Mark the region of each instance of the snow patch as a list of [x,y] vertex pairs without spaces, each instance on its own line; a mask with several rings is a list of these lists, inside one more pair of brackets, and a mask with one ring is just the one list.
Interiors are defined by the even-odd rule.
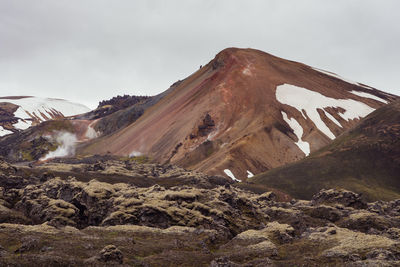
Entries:
[[73,134],[69,132],[59,132],[54,136],[56,137],[49,137],[54,139],[59,145],[55,151],[52,151],[42,158],[40,160],[44,161],[49,159],[62,157],[73,156],[75,153],[76,144],[78,140],[75,134]]
[[233,180],[239,182],[241,182],[241,180],[237,179],[229,169],[224,169],[225,174],[231,178]]
[[24,130],[32,126],[32,123],[31,118],[27,112],[21,107],[19,107],[14,114],[15,117],[20,118],[17,123],[16,123],[12,125],[17,129]]
[[372,90],[374,89],[370,87],[348,79],[331,72],[316,68],[312,68],[317,71],[325,74],[336,78],[344,81],[348,83],[350,83],[367,89]]
[[32,121],[28,120],[25,120],[19,119],[17,123],[13,124],[14,128],[18,129],[23,130],[27,129],[32,126]]
[[387,104],[388,104],[388,101],[385,100],[374,95],[368,93],[356,91],[352,90],[354,91],[349,92],[351,93],[362,97],[367,98],[373,99],[384,103]]
[[293,130],[298,139],[298,141],[294,143],[303,151],[306,156],[308,156],[310,152],[310,147],[309,143],[304,141],[301,139],[303,135],[303,129],[296,119],[294,118],[289,119],[286,113],[282,111],[281,111],[283,118]]
[[13,132],[3,128],[4,127],[0,126],[0,136],[4,136],[10,134],[14,133]]
[[248,170],[247,171],[247,178],[251,178],[255,175],[253,173]]
[[[339,112],[338,114],[345,120],[361,118],[376,110],[361,102],[350,99],[337,99],[328,97],[316,92],[300,87],[288,84],[278,85],[276,89],[276,98],[280,103],[289,105],[297,109],[304,115],[304,111],[313,122],[319,130],[331,139],[336,137],[322,120],[317,110],[318,108],[324,110],[324,108],[329,107],[343,108],[346,111],[343,113]],[[327,115],[330,120],[331,117]]]

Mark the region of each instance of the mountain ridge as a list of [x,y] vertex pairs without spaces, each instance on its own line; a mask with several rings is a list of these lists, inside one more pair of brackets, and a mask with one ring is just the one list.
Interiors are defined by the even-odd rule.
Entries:
[[[179,83],[155,105],[145,111],[143,115],[130,125],[112,134],[93,141],[87,147],[83,146],[78,152],[84,154],[108,153],[120,155],[129,155],[133,153],[140,153],[148,155],[158,162],[172,162],[187,168],[207,172],[211,174],[224,174],[223,170],[228,169],[241,180],[247,176],[247,171],[258,173],[303,158],[306,154],[295,145],[298,138],[284,119],[281,110],[301,124],[304,129],[304,140],[310,144],[310,150],[313,151],[329,143],[331,139],[315,127],[313,123],[293,107],[277,101],[275,93],[277,86],[287,83],[299,87],[322,94],[326,97],[337,99],[347,99],[367,105],[373,110],[385,104],[380,101],[351,93],[353,91],[369,94],[388,102],[398,98],[364,85],[350,83],[331,74],[327,74],[301,63],[285,60],[257,50],[251,49],[228,48],[222,51],[206,65]],[[344,119],[337,114],[346,112],[340,106],[317,111],[332,132],[336,136],[356,123],[360,118]],[[204,125],[204,119],[209,115],[216,125],[210,126]],[[342,126],[336,126],[335,121],[340,122]],[[280,145],[286,151],[281,153]]]

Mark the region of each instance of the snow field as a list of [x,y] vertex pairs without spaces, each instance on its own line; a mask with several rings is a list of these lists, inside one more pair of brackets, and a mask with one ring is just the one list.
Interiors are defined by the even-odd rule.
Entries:
[[300,112],[301,112],[304,118],[309,117],[317,128],[328,137],[333,140],[336,137],[322,120],[317,110],[318,109],[324,110],[325,114],[336,124],[341,126],[340,123],[326,112],[324,108],[330,107],[337,108],[341,108],[345,110],[342,114],[341,111],[337,114],[347,121],[364,117],[375,110],[362,102],[350,99],[337,99],[325,96],[317,92],[300,87],[288,84],[278,85],[276,89],[276,97],[278,101],[283,104],[289,105],[295,108]]

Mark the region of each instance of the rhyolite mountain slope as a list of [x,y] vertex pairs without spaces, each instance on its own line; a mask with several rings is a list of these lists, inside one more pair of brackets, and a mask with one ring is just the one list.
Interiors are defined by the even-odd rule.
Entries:
[[147,155],[157,162],[169,162],[191,169],[213,174],[227,175],[239,180],[244,180],[249,176],[302,159],[311,152],[315,151],[326,145],[372,111],[398,98],[368,86],[346,80],[332,73],[316,69],[303,64],[279,58],[258,50],[230,48],[222,51],[209,63],[185,79],[177,83],[155,104],[145,110],[142,116],[126,127],[85,143],[78,149],[78,153],[83,154]]
[[29,96],[8,96],[4,97],[0,97],[0,136],[2,136],[26,129],[33,125],[36,125],[45,121],[57,119],[88,112],[91,109],[81,104],[75,103],[61,99],[35,97]]
[[400,198],[400,100],[380,108],[369,115],[353,128],[341,135],[330,144],[323,148],[313,153],[308,157],[300,161],[277,168],[256,176],[249,180],[252,182],[244,187],[256,189],[263,185],[281,190],[294,197],[308,199],[322,188],[343,188],[364,194],[368,200],[391,200]]

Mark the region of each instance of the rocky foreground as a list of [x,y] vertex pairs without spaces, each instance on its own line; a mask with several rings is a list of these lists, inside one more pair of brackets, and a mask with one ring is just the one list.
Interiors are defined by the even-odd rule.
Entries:
[[[33,167],[17,167],[0,160],[0,266],[241,266],[400,266],[400,201],[366,203],[359,194],[343,190],[322,190],[310,200],[295,200],[280,203],[274,193],[255,194],[235,187],[232,182],[221,177],[213,177],[185,171],[176,167],[115,161],[83,162],[62,162]],[[103,180],[64,177],[74,171],[91,178],[98,176]],[[153,182],[146,184],[134,184],[138,176]],[[108,183],[104,182],[107,176],[120,178]],[[163,185],[153,184],[157,181],[164,181]],[[165,182],[172,179],[173,183]]]

